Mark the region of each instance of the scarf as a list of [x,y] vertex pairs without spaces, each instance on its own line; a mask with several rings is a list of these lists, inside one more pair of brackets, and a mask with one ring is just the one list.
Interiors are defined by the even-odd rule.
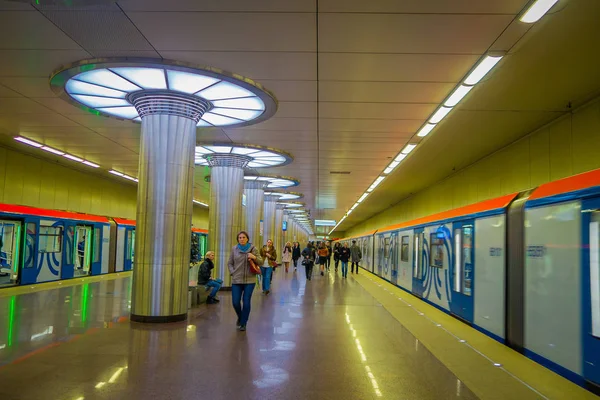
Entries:
[[242,245],[238,243],[237,247],[243,252],[246,253],[251,249],[252,244],[249,241],[246,245],[242,246]]

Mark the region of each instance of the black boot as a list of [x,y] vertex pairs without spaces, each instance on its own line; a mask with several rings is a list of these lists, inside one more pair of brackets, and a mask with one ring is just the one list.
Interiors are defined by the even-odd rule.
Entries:
[[206,303],[209,304],[216,304],[218,302],[214,297],[208,296],[207,299]]

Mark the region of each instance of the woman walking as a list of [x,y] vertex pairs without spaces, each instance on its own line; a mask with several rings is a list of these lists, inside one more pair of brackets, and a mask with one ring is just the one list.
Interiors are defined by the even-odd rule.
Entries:
[[276,263],[277,255],[276,251],[273,245],[273,241],[269,238],[266,245],[261,249],[260,255],[263,260],[261,265],[262,279],[262,289],[264,294],[268,295],[270,292],[270,287],[272,279],[273,267],[277,265]]
[[294,242],[292,254],[292,256],[294,267],[294,271],[297,271],[297,264],[298,260],[301,256],[300,244],[298,242]]
[[263,260],[259,252],[249,241],[248,235],[245,231],[241,231],[237,236],[238,244],[233,247],[228,263],[228,266],[232,281],[232,300],[233,306],[238,318],[237,323],[237,328],[241,331],[245,331],[251,308],[251,298],[256,282],[256,276],[250,272],[250,267],[249,260],[253,260],[256,264],[261,265]]
[[321,275],[323,276],[324,275],[325,265],[327,262],[328,257],[329,259],[329,252],[325,244],[326,243],[321,242],[321,243],[318,250],[319,261],[318,262],[320,265]]
[[339,247],[339,258],[341,262],[342,268],[342,276],[343,278],[347,278],[348,268],[348,262],[350,258],[351,254],[350,250],[347,243],[344,243],[343,247]]
[[315,252],[310,242],[308,242],[306,247],[302,252],[303,259],[302,264],[305,266],[306,278],[309,282],[310,281],[312,277],[312,273],[314,262],[315,256]]
[[285,272],[288,273],[289,266],[291,261],[292,261],[292,246],[290,242],[287,242],[283,250],[282,257],[282,261],[284,265],[285,269]]

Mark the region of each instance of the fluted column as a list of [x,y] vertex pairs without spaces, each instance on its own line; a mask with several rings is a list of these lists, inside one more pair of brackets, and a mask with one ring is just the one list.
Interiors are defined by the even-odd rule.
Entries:
[[283,212],[284,206],[280,204],[276,204],[275,217],[275,228],[273,236],[274,236],[274,244],[277,251],[277,263],[281,265],[281,256],[283,248],[283,243],[282,245],[283,237],[282,225],[283,221]]
[[229,154],[225,155],[215,154],[208,160],[211,167],[211,199],[209,211],[209,223],[208,250],[215,251],[215,277],[223,280],[225,287],[231,287],[231,280],[227,266],[228,261],[232,247],[237,243],[236,235],[241,230],[242,198],[244,183],[244,169],[250,160],[247,156]]
[[245,218],[245,226],[242,228],[248,232],[251,242],[256,244],[259,249],[262,246],[263,240],[260,234],[260,222],[263,217],[264,207],[264,190],[267,184],[265,181],[244,181],[244,193],[246,197]]
[[274,235],[275,231],[275,219],[276,203],[279,198],[278,196],[268,195],[264,195],[263,222],[263,244],[266,244],[267,240],[271,239],[275,245]]

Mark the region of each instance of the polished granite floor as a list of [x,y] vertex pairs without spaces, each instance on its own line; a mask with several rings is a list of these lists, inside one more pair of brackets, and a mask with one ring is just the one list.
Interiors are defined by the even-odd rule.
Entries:
[[128,322],[131,277],[0,298],[0,400],[181,399],[472,399],[477,397],[373,298],[351,275],[345,280],[333,273],[307,282],[301,272],[287,274],[278,269],[273,282],[273,293],[268,297],[255,290],[248,331],[244,333],[235,329],[235,317],[229,293],[221,293],[221,303],[192,309],[187,323],[147,325]]

